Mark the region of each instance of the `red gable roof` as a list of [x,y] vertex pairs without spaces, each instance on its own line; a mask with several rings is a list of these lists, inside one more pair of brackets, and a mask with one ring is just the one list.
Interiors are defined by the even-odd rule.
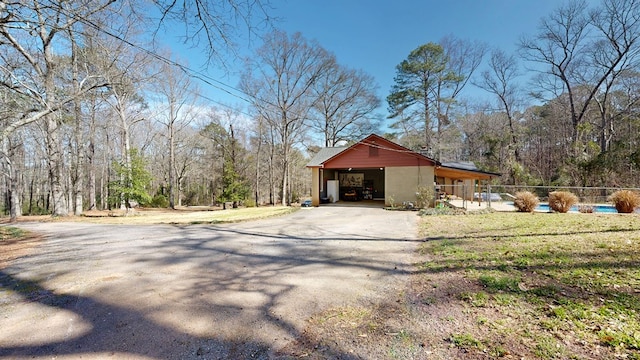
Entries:
[[348,168],[372,168],[402,166],[435,166],[438,162],[421,154],[415,152],[377,135],[373,134],[326,160],[322,162],[322,167],[327,169]]

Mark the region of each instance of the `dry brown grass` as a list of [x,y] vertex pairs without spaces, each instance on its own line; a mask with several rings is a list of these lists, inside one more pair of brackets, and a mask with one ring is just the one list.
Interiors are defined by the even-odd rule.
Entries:
[[536,207],[539,203],[538,197],[532,193],[527,191],[516,192],[515,196],[514,205],[519,212],[533,212]]
[[549,193],[549,205],[552,210],[558,212],[563,213],[567,213],[571,208],[571,207],[579,202],[579,198],[574,194],[570,192],[566,191],[556,191]]
[[31,254],[37,246],[42,243],[42,237],[38,235],[25,232],[19,229],[11,227],[0,227],[0,270],[8,266],[10,262],[18,258]]
[[187,207],[175,209],[141,208],[128,211],[122,210],[87,211],[81,216],[73,216],[53,218],[47,215],[41,216],[21,216],[18,221],[64,221],[85,222],[105,224],[200,224],[225,223],[245,221],[284,215],[296,211],[300,207],[266,206],[264,207],[230,209],[224,210],[214,207]]
[[626,190],[620,190],[615,192],[609,197],[609,201],[613,202],[616,208],[619,213],[632,213],[640,204],[640,195],[634,191]]

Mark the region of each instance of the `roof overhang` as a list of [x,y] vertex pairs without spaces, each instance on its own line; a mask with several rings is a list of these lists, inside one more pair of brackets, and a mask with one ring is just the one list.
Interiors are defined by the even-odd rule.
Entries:
[[474,170],[462,169],[453,167],[449,167],[440,165],[435,167],[435,176],[439,177],[443,177],[455,179],[462,179],[485,180],[490,180],[497,177],[501,176],[500,174],[481,171],[479,170]]

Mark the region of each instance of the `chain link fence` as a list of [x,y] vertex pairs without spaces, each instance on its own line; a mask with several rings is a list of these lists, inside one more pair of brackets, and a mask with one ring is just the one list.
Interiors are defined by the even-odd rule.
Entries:
[[466,208],[489,207],[493,205],[512,205],[517,193],[523,191],[527,191],[536,195],[542,204],[547,203],[548,199],[550,193],[556,191],[565,191],[573,193],[579,198],[579,205],[587,205],[591,206],[611,204],[609,200],[610,196],[615,192],[621,190],[630,190],[640,193],[640,188],[595,187],[548,186],[529,186],[480,184],[475,186],[463,185],[436,185],[435,189],[436,199],[436,206],[439,202],[446,201],[460,207]]
[[499,194],[503,200],[513,199],[516,193],[523,191],[528,191],[534,194],[539,198],[541,202],[548,202],[549,193],[556,191],[565,191],[573,193],[578,197],[581,204],[596,205],[609,203],[609,197],[615,192],[621,190],[628,190],[640,192],[640,188],[625,188],[603,187],[589,187],[533,186],[521,186],[499,185],[491,185],[483,187],[485,192]]

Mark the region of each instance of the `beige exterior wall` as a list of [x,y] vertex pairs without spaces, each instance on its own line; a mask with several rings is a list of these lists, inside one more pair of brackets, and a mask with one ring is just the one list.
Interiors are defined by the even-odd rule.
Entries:
[[471,179],[466,179],[463,181],[464,185],[464,194],[462,194],[462,197],[466,200],[473,200],[473,195],[475,191],[475,180]]
[[428,166],[413,166],[409,167],[385,167],[385,206],[391,206],[391,198],[395,206],[400,205],[406,201],[416,202],[416,192],[419,186],[433,186],[434,182],[434,167]]

